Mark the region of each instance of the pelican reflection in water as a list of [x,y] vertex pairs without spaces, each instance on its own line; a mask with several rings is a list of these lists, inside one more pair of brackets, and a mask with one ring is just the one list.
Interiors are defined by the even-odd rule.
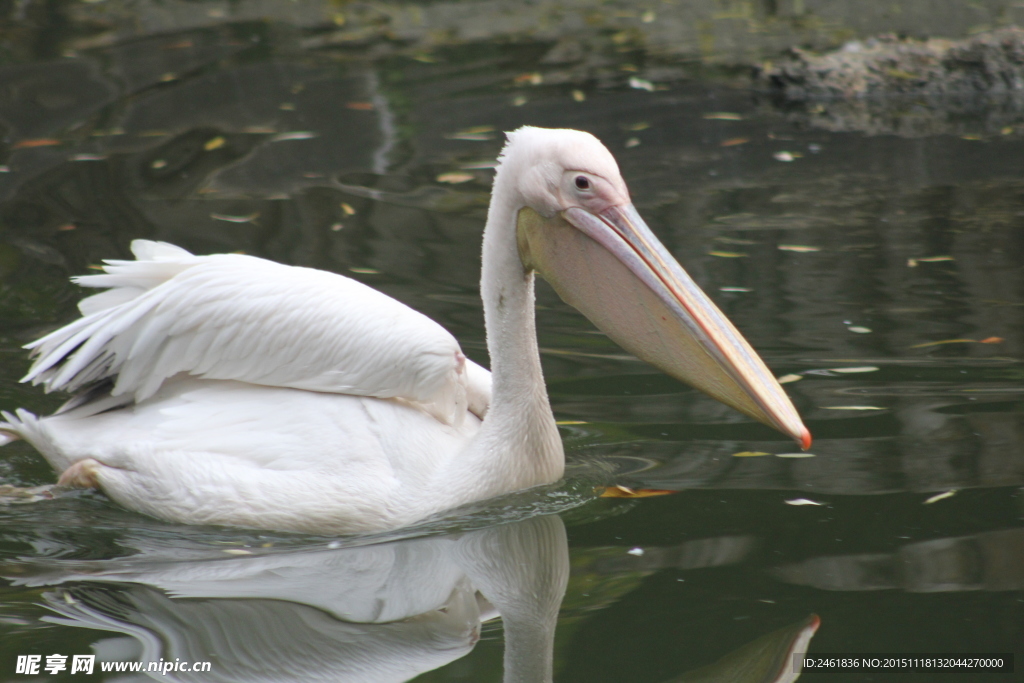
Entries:
[[81,318],[29,345],[36,359],[26,379],[76,396],[54,415],[40,418],[24,410],[4,414],[1,439],[25,438],[60,472],[60,484],[96,487],[126,507],[170,521],[330,533],[363,533],[399,528],[463,504],[558,480],[564,473],[563,448],[545,390],[535,333],[534,275],[539,272],[562,296],[629,352],[809,447],[811,437],[782,388],[755,352],[659,242],[637,213],[611,153],[589,133],[526,127],[511,134],[499,160],[484,236],[481,285],[491,372],[467,359],[450,333],[421,314],[351,279],[322,271],[286,266],[239,254],[195,256],[173,245],[139,240],[132,244],[135,261],[108,261],[104,273],[74,278],[80,285],[108,290],[80,302]]
[[[183,561],[159,556],[164,550],[143,550],[138,556],[105,561],[52,561],[36,566],[7,566],[4,573],[18,586],[60,586],[43,593],[49,623],[107,632],[91,644],[99,662],[212,662],[209,672],[149,673],[154,680],[212,682],[309,681],[377,683],[405,681],[470,654],[480,637],[482,622],[501,615],[505,641],[504,683],[544,683],[552,680],[554,641],[560,606],[569,577],[570,560],[564,525],[556,515],[454,535],[427,537],[368,546]],[[667,683],[784,683],[796,680],[791,654],[805,651],[820,622],[812,616],[761,637]],[[591,591],[599,578],[589,576],[584,583]],[[604,577],[613,583],[622,581],[620,572]]]

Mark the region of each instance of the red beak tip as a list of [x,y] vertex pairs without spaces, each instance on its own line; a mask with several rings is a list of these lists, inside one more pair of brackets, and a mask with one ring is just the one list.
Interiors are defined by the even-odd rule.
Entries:
[[806,451],[810,449],[812,444],[812,437],[809,431],[804,427],[801,433],[798,441],[803,451]]

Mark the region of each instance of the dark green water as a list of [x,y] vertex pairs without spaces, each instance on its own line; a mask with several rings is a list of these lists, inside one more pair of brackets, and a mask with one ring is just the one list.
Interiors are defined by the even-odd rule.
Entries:
[[[499,681],[502,676],[502,622],[485,622],[479,643],[458,623],[347,614],[338,604],[388,604],[417,593],[416,569],[436,560],[446,578],[468,569],[450,548],[484,538],[510,563],[539,527],[548,534],[525,563],[571,570],[554,637],[554,674],[557,681],[776,680],[746,669],[751,642],[781,652],[814,613],[821,618],[809,652],[1015,653],[1024,668],[1024,129],[957,123],[967,134],[909,138],[823,130],[744,89],[676,79],[651,90],[630,86],[626,53],[613,79],[557,70],[542,59],[550,43],[462,45],[432,52],[317,43],[314,35],[254,21],[88,45],[71,54],[9,54],[0,71],[0,408],[47,412],[63,400],[16,382],[28,367],[21,345],[74,317],[78,293],[67,279],[105,258],[127,258],[131,238],[167,240],[198,253],[234,251],[340,272],[382,290],[445,324],[475,361],[487,362],[478,290],[480,237],[500,132],[525,124],[586,129],[598,135],[617,156],[637,206],[656,233],[780,375],[815,437],[813,457],[794,458],[792,443],[626,355],[542,284],[536,314],[549,393],[567,445],[569,481],[436,522],[394,545],[225,529],[177,527],[124,511],[98,494],[74,493],[0,508],[0,677],[12,681],[18,654],[95,654],[112,659],[212,659],[216,676],[188,680],[404,680],[399,673],[340,673],[354,655],[387,641],[395,668],[424,681]],[[0,484],[29,488],[53,483],[55,477],[30,447],[19,443],[0,450]],[[804,673],[810,681],[1015,681],[1009,674]],[[594,497],[594,486],[673,490],[673,495],[627,500]],[[494,526],[541,512],[561,513],[568,549],[554,520]],[[388,581],[375,584],[354,568],[386,565]],[[97,673],[74,680],[144,680]],[[722,669],[686,676],[725,657]]]

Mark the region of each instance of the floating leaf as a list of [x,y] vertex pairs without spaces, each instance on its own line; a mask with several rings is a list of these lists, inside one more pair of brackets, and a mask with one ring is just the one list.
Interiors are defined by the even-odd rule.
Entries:
[[870,406],[855,405],[853,406],[821,406],[822,409],[837,410],[865,411],[872,410],[884,410],[884,407]]
[[711,251],[708,255],[725,258],[740,258],[747,257],[749,254],[738,252],[716,251]]
[[640,498],[667,495],[674,493],[676,491],[655,489],[634,489],[619,485],[607,487],[600,487],[594,491],[600,491],[600,497],[607,498]]
[[571,93],[572,99],[577,102],[581,102],[585,101],[586,97],[585,93],[582,91],[577,89],[573,89]]
[[803,376],[799,374],[787,374],[777,378],[778,384],[783,384],[790,383],[802,380]]
[[725,147],[729,147],[741,145],[750,142],[750,138],[739,137],[727,139],[720,143],[720,146]]
[[12,145],[12,149],[21,149],[61,145],[60,141],[56,139],[46,138],[40,138],[36,139],[30,139],[22,140]]
[[297,140],[312,139],[318,137],[317,133],[310,131],[293,131],[291,132],[285,132],[277,134],[270,138],[270,142],[277,142]]
[[437,176],[436,180],[439,182],[451,184],[459,184],[471,181],[475,179],[474,174],[459,172],[449,172]]
[[247,223],[252,222],[261,215],[258,211],[249,215],[233,215],[217,213],[211,213],[210,217],[217,220],[233,223]]
[[644,90],[652,93],[655,89],[655,85],[651,82],[647,80],[636,77],[630,77],[629,81],[629,85],[631,88]]
[[460,164],[459,168],[465,170],[492,169],[497,167],[497,162],[494,158],[489,160],[483,160],[464,163]]
[[740,113],[726,112],[710,112],[704,114],[703,118],[707,120],[741,121],[744,117]]
[[635,132],[645,130],[649,128],[651,123],[644,121],[623,125],[624,130],[631,131]]
[[514,78],[514,82],[518,84],[524,84],[539,85],[543,83],[543,76],[539,73],[534,72],[530,73],[522,74]]
[[355,215],[356,211],[350,204],[343,202],[340,205],[340,207],[344,213],[348,216]]
[[348,270],[351,272],[359,274],[379,274],[379,270],[371,268],[359,267],[350,267]]
[[482,125],[461,130],[445,136],[446,138],[451,139],[478,141],[483,141],[493,139],[494,126],[488,125]]
[[880,369],[875,366],[857,366],[853,367],[849,367],[833,368],[827,369],[831,372],[846,374],[865,373],[878,371]]
[[494,136],[490,133],[478,133],[461,132],[444,136],[448,139],[467,141],[490,141]]
[[797,499],[792,499],[784,501],[786,505],[799,506],[821,506],[825,504],[823,503],[804,498],[799,498]]
[[564,426],[569,425],[578,425],[589,424],[585,421],[575,420],[566,420],[562,421],[556,421],[556,425],[560,425]]
[[908,258],[907,263],[908,267],[915,267],[920,263],[931,263],[938,262],[955,261],[954,257],[950,256],[935,256],[931,257],[926,257]]
[[867,334],[872,332],[871,328],[866,327],[862,326],[851,326],[847,328],[851,332],[859,334]]
[[928,342],[915,345],[908,348],[923,348],[940,345],[960,343],[977,343],[977,340],[964,338],[962,339],[951,339],[932,342]]
[[782,453],[776,454],[776,457],[782,458],[799,459],[817,457],[816,454],[807,452],[792,452],[790,453]]
[[208,151],[212,151],[220,148],[225,146],[226,142],[225,138],[222,136],[217,136],[210,139],[204,144],[204,150]]
[[740,451],[742,452],[732,453],[733,457],[755,457],[773,455],[769,452],[755,451]]
[[995,344],[1005,342],[1004,338],[996,336],[992,336],[981,340],[979,343],[988,344]]
[[790,245],[778,245],[778,250],[802,253],[808,253],[821,251],[820,247],[804,245]]
[[934,495],[925,500],[922,504],[932,504],[941,500],[952,497],[957,493],[957,489],[953,489],[939,494]]
[[725,286],[718,289],[723,292],[738,292],[742,293],[754,291],[750,288],[745,287],[729,286]]

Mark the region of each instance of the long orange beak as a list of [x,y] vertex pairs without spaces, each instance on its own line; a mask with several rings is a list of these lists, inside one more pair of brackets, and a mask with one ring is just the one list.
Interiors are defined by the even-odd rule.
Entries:
[[651,232],[632,204],[624,204],[593,214],[581,208],[571,208],[548,219],[527,208],[520,210],[517,225],[520,255],[525,266],[543,275],[566,302],[578,309],[620,346],[670,375],[794,439],[804,450],[811,446],[811,436],[785,392],[750,345]]

